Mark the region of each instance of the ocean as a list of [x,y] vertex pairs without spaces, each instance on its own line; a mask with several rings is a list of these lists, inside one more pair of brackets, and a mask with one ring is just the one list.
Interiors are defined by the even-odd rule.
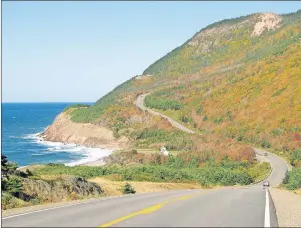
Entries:
[[[39,133],[43,132],[45,128],[53,122],[56,116],[68,106],[75,103],[2,103],[2,153],[7,157],[9,161],[16,162],[20,166],[24,166],[32,164],[61,163],[71,166],[97,160],[105,156],[109,155],[112,151],[106,149],[94,148],[90,148],[83,146],[78,146],[74,144],[66,144],[58,142],[52,142],[44,141],[38,137]],[[89,105],[93,103],[85,103]]]

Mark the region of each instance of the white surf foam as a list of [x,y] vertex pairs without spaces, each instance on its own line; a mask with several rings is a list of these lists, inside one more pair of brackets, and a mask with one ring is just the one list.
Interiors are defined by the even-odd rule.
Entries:
[[[67,163],[64,164],[68,166],[73,166],[87,163],[96,161],[111,154],[114,150],[113,149],[97,148],[93,148],[74,144],[70,144],[59,142],[55,142],[45,141],[42,137],[38,136],[42,133],[38,133],[36,134],[30,134],[23,137],[25,139],[27,139],[39,144],[40,144],[46,147],[46,151],[43,152],[43,154],[33,154],[37,156],[39,155],[48,154],[56,152],[67,152],[77,154],[82,156],[83,157],[76,161],[71,161]],[[59,161],[56,162],[59,163]]]
[[97,148],[86,148],[81,151],[80,152],[85,155],[85,158],[81,159],[77,161],[66,163],[65,165],[69,166],[73,166],[83,164],[90,162],[96,161],[102,158],[110,155],[113,151],[113,150]]

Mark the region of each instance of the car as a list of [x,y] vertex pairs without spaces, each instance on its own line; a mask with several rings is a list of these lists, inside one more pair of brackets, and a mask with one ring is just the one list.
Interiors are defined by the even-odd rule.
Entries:
[[264,153],[264,156],[268,156],[268,154],[266,153]]
[[263,187],[269,187],[269,181],[264,181],[263,183]]

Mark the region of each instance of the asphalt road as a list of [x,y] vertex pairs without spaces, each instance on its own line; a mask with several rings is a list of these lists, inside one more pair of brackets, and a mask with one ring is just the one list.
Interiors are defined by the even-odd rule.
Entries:
[[[211,227],[274,227],[278,226],[274,205],[267,189],[262,189],[262,183],[258,183],[253,185],[244,187],[226,187],[217,189],[205,190],[185,190],[143,194],[112,198],[104,198],[80,204],[72,205],[15,215],[2,218],[2,227],[9,227],[110,227],[198,227],[202,226]],[[285,161],[276,155],[267,152],[269,156],[264,156],[265,151],[256,148],[256,155],[259,160],[271,162],[272,170],[271,174],[267,179],[273,187],[279,185],[284,177],[288,167]],[[140,96],[137,100],[138,106],[142,104],[141,108],[144,108],[143,103],[144,96]]]
[[[108,226],[125,227],[134,226],[141,227],[145,226],[182,227],[210,226],[221,227],[258,227],[269,226],[273,227],[277,226],[277,219],[273,203],[267,191],[263,189],[261,183],[255,185],[243,187],[227,187],[218,189],[198,190],[185,190],[143,194],[137,195],[132,195],[121,197],[95,200],[81,204],[60,207],[6,217],[2,218],[2,227],[91,227]],[[275,155],[270,153],[266,156],[259,155],[264,151],[256,150],[258,156],[269,161],[274,169],[268,179],[273,186],[280,184],[287,168],[285,161]]]
[[144,99],[148,94],[141,94],[143,95],[139,95],[136,101],[136,106],[140,108],[141,110],[146,111],[147,111],[153,115],[159,115],[167,120],[171,123],[171,125],[180,130],[191,134],[194,134],[195,132],[188,128],[171,118],[161,113],[154,111],[153,110],[148,108],[144,106]]

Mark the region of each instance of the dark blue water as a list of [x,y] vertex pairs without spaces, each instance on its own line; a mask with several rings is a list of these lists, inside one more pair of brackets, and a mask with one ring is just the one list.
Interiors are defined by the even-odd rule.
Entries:
[[2,153],[8,157],[9,161],[17,162],[19,166],[23,166],[31,164],[55,162],[60,163],[66,163],[79,160],[87,157],[87,154],[82,153],[77,149],[78,153],[74,153],[74,149],[69,149],[72,147],[62,147],[60,144],[42,143],[36,138],[36,134],[43,131],[46,127],[52,123],[57,115],[66,107],[73,103],[2,103]]

